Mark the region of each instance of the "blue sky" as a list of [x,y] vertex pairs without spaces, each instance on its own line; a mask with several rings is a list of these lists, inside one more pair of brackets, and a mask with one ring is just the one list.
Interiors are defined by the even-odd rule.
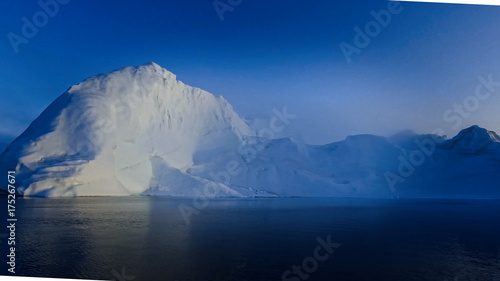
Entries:
[[0,31],[3,36],[0,42],[0,115],[3,125],[0,129],[0,138],[8,139],[18,135],[58,96],[71,86],[90,76],[126,66],[138,65],[153,61],[176,74],[181,81],[225,97],[243,117],[265,120],[272,115],[272,109],[287,106],[288,112],[298,115],[284,133],[309,143],[325,143],[342,139],[349,135],[364,133],[390,135],[407,128],[424,134],[441,127],[450,137],[460,129],[475,124],[500,132],[500,88],[485,100],[481,100],[478,109],[467,113],[459,126],[443,119],[443,113],[473,94],[479,83],[478,77],[492,75],[493,81],[500,81],[500,7],[417,3],[400,3],[403,8],[379,34],[348,63],[339,46],[342,41],[354,45],[355,26],[362,28],[374,19],[370,11],[387,10],[388,1],[278,1],[244,0],[220,20],[211,0],[155,1],[72,1],[59,7],[59,11],[25,44],[19,44],[17,54],[8,39],[9,32],[22,36],[23,16],[30,20],[42,9],[36,2],[3,1],[1,5]]

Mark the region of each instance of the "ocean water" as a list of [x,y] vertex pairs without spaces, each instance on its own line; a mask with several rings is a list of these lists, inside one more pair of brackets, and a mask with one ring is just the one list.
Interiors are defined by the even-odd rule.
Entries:
[[[160,281],[169,280],[292,280],[382,280],[386,281],[419,280],[500,280],[500,200],[488,200],[397,199],[391,200],[312,198],[252,199],[229,199],[198,202],[195,207],[193,200],[143,197],[121,198],[81,198],[25,199],[17,200],[16,254],[17,275],[127,281],[132,280]],[[194,211],[187,222],[179,208]]]

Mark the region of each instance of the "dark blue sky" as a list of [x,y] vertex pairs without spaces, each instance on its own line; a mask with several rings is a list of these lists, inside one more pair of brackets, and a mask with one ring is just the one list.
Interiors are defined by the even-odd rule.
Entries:
[[153,61],[176,74],[181,81],[225,97],[243,117],[265,119],[271,116],[273,108],[288,107],[288,111],[297,115],[285,134],[312,143],[323,143],[342,139],[347,135],[366,133],[389,135],[404,129],[410,129],[423,134],[441,126],[449,136],[464,127],[475,124],[499,131],[500,88],[486,100],[481,100],[478,109],[467,113],[458,127],[455,122],[443,120],[443,113],[474,93],[480,75],[500,82],[500,7],[438,4],[402,3],[403,11],[393,16],[390,24],[348,63],[339,47],[340,42],[353,43],[355,26],[362,28],[373,19],[369,11],[387,9],[387,1],[277,1],[245,0],[220,20],[211,0],[153,1],[71,1],[65,5],[25,44],[19,45],[17,54],[8,39],[9,32],[22,36],[23,16],[31,20],[41,8],[36,1],[3,1],[1,5],[0,29],[3,36],[0,45],[0,116],[3,125],[0,129],[0,136],[15,136],[21,133],[40,112],[69,87],[90,76],[125,66],[138,65]]

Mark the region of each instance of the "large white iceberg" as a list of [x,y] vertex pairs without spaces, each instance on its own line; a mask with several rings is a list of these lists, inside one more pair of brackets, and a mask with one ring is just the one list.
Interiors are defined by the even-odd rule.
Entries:
[[[175,75],[153,63],[144,66],[123,68],[108,74],[92,77],[72,87],[54,101],[0,156],[0,167],[2,171],[16,170],[18,192],[26,196],[124,196],[135,195],[196,196],[209,187],[211,196],[232,197],[265,196],[350,196],[383,197],[396,195],[421,196],[442,196],[455,194],[452,185],[456,187],[459,195],[483,197],[499,196],[500,192],[496,185],[499,179],[500,156],[499,137],[494,133],[478,127],[473,127],[463,131],[456,137],[436,144],[436,150],[414,171],[415,175],[398,182],[396,188],[388,184],[387,175],[397,175],[401,164],[401,157],[408,157],[414,148],[404,145],[425,136],[408,137],[403,143],[372,135],[349,136],[345,141],[319,146],[301,144],[289,139],[260,139],[244,120],[238,116],[226,100],[178,81]],[[477,187],[470,185],[483,185],[479,192]]]

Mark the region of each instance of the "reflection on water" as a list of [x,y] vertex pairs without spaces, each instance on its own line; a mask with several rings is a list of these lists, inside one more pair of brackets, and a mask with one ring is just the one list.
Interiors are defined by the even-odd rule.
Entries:
[[282,280],[282,274],[295,264],[300,265],[304,259],[312,255],[318,243],[315,238],[331,236],[333,241],[343,244],[325,261],[320,263],[317,270],[310,274],[308,280],[454,280],[500,280],[500,201],[490,200],[373,200],[351,199],[308,199],[300,198],[278,199],[214,200],[197,215],[192,215],[190,224],[186,224],[178,208],[181,202],[192,206],[192,200],[143,197],[124,198],[19,199],[18,255],[21,275],[99,279],[110,280],[124,269],[127,275],[135,276],[135,280]]

